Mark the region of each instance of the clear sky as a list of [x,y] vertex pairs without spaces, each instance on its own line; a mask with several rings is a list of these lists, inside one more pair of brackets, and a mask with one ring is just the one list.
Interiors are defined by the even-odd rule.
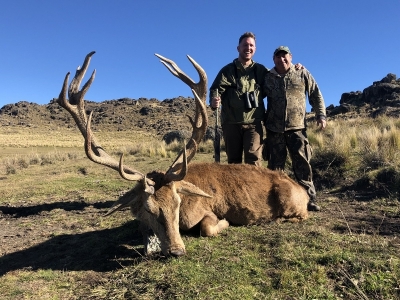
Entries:
[[293,61],[302,63],[311,73],[319,84],[327,106],[331,104],[338,105],[342,93],[362,90],[392,72],[400,78],[400,0],[302,0],[272,1],[200,0],[196,1],[180,0],[71,0],[67,1],[51,0],[0,0],[0,107],[6,104],[24,101],[47,105],[53,97],[58,97],[65,74],[70,71],[73,76],[77,67],[83,63],[85,55],[91,51],[96,51],[86,77],[96,68],[96,78],[85,98],[92,101],[102,101],[127,97],[137,99],[141,97],[162,100],[183,96],[192,96],[189,87],[173,76],[158,60],[154,53],[160,54],[175,61],[179,67],[197,82],[197,74],[185,55],[190,55],[206,70],[209,87],[219,70],[238,56],[237,47],[239,35],[247,31],[255,32],[257,39],[257,48],[254,60],[272,68],[272,51],[281,44],[289,46],[293,54]]

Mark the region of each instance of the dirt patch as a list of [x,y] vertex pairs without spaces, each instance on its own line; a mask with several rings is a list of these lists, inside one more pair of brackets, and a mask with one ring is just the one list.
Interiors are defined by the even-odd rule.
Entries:
[[373,200],[371,195],[364,195],[360,194],[354,195],[356,199],[352,198],[348,198],[342,195],[336,195],[329,197],[329,203],[323,206],[324,208],[321,214],[322,218],[332,225],[332,230],[340,233],[355,234],[361,234],[400,237],[400,215],[398,209],[398,205],[392,210],[388,209],[387,204],[378,205],[375,203],[372,207],[371,203]]

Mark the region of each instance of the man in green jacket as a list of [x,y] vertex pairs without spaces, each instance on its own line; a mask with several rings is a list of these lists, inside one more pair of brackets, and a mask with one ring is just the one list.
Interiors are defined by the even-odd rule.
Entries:
[[237,48],[239,54],[237,59],[222,68],[216,77],[210,88],[210,103],[212,108],[216,110],[222,103],[221,114],[221,122],[226,151],[229,163],[241,164],[244,152],[244,163],[260,166],[262,163],[262,144],[263,134],[262,121],[264,120],[265,108],[263,100],[264,96],[261,86],[268,70],[261,64],[257,63],[252,60],[256,50],[255,39],[255,35],[249,31],[240,36]]
[[267,73],[263,87],[265,95],[267,96],[267,107],[265,125],[267,132],[267,137],[265,145],[265,159],[268,160],[268,168],[275,170],[284,170],[288,150],[292,160],[292,167],[297,181],[306,189],[310,199],[308,209],[312,211],[319,211],[320,207],[316,203],[316,192],[312,178],[312,171],[310,163],[312,150],[307,137],[305,120],[306,114],[306,95],[308,95],[309,101],[315,113],[317,124],[324,130],[326,126],[326,113],[324,100],[317,84],[313,77],[308,70],[304,69],[297,70],[292,64],[292,55],[288,47],[284,46],[280,46],[274,51],[273,58],[275,67]]

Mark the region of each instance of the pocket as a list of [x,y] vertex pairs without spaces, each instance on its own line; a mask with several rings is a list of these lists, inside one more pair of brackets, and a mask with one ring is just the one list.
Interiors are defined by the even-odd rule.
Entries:
[[264,161],[268,161],[269,159],[269,152],[268,145],[266,141],[266,138],[263,142],[262,149],[262,156]]
[[310,161],[313,154],[313,150],[307,138],[305,141],[305,154],[308,161]]

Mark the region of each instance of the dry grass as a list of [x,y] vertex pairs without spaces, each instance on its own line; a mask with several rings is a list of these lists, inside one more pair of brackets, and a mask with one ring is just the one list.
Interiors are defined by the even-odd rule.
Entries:
[[[363,188],[368,189],[371,185],[375,188],[380,184],[382,188],[382,192],[390,190],[390,195],[396,197],[400,191],[399,183],[400,157],[400,132],[399,127],[400,123],[397,119],[385,117],[381,117],[374,119],[356,118],[354,119],[330,121],[325,131],[321,131],[316,128],[314,124],[310,124],[309,138],[315,154],[312,162],[318,174],[325,177],[348,179],[350,178],[354,181],[360,180],[364,184],[368,184]],[[384,176],[379,175],[388,172],[395,175],[390,182],[382,182]]]

